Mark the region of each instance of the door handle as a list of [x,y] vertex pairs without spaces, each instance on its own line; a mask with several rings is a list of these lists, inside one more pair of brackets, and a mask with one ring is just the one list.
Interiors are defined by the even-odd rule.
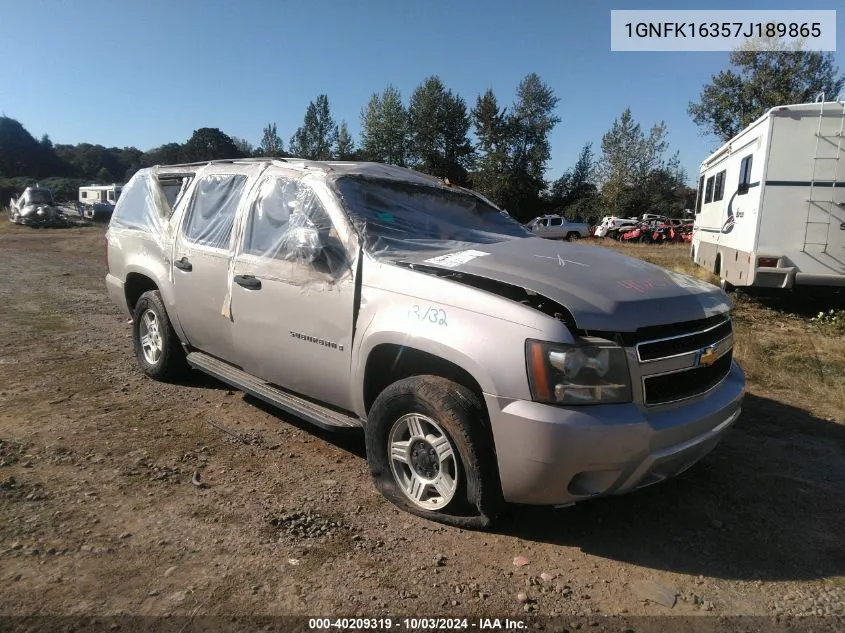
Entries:
[[192,271],[192,265],[186,257],[182,257],[181,259],[174,261],[174,266],[181,270],[188,272]]
[[261,280],[252,275],[235,275],[233,281],[239,285],[247,289],[256,290],[261,289]]

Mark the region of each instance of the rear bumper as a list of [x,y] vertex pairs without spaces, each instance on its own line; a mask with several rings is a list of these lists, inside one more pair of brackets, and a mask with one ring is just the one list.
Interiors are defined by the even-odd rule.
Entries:
[[128,308],[125,294],[123,281],[109,273],[106,277],[106,287],[110,298],[115,305],[122,310],[123,314],[130,319],[132,316]]
[[808,286],[845,287],[845,275],[841,274],[815,274],[799,272],[795,274],[795,285]]
[[503,494],[508,502],[538,505],[559,505],[612,494],[620,494],[658,482],[681,473],[698,461],[717,445],[723,434],[739,416],[745,385],[744,373],[737,363],[733,361],[730,373],[722,383],[705,396],[679,406],[644,409],[633,404],[564,408],[528,401],[503,399],[484,394],[493,430]]

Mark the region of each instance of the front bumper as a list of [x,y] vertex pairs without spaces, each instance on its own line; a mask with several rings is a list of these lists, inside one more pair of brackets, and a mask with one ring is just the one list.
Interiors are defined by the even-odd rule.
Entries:
[[745,376],[739,365],[733,361],[730,373],[718,386],[704,395],[676,405],[644,408],[631,404],[563,408],[529,401],[505,399],[485,394],[495,443],[502,490],[506,501],[536,505],[559,505],[612,494],[620,494],[658,482],[679,474],[701,459],[716,446],[725,431],[739,416],[745,387]]

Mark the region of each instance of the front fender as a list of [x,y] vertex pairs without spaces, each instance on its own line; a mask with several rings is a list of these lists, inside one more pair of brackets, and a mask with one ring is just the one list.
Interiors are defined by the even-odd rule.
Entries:
[[370,288],[358,318],[359,332],[356,336],[352,361],[352,399],[357,413],[363,415],[365,410],[363,388],[368,358],[376,347],[383,344],[392,344],[428,353],[460,367],[473,377],[484,393],[514,398],[529,398],[525,358],[525,340],[538,335],[538,330],[525,325],[442,303],[400,295]]

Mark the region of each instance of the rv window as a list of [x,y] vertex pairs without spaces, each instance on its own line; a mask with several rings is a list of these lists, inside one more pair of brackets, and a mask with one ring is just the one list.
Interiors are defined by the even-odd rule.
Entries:
[[715,180],[715,184],[713,200],[718,201],[722,200],[724,196],[724,182],[726,173],[724,169],[716,175]]
[[85,191],[81,192],[81,198],[87,198],[87,193],[88,192]]
[[712,175],[711,177],[707,179],[706,186],[706,190],[705,194],[704,203],[706,204],[711,202],[713,198],[713,194],[714,178]]
[[753,155],[748,155],[742,159],[740,170],[740,173],[738,189],[738,195],[742,195],[748,192],[751,178],[751,170],[753,159]]
[[701,210],[705,177],[701,176],[699,181],[696,199],[695,213],[698,214],[702,211]]
[[108,200],[110,201],[114,201],[114,191],[109,191],[108,194]]

